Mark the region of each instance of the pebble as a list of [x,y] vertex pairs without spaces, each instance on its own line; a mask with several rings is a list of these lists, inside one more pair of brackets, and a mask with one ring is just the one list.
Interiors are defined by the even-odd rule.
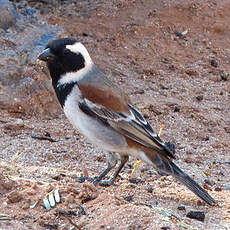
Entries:
[[197,97],[196,95],[196,99],[199,101],[202,101],[203,99],[203,95],[199,95]]
[[169,87],[165,85],[161,84],[161,88],[166,90],[170,88]]
[[203,188],[206,190],[210,190],[211,192],[211,189],[209,185],[205,184],[203,184]]
[[134,195],[129,195],[131,196],[124,197],[124,201],[125,200],[129,202],[133,200]]
[[150,193],[154,192],[153,191],[153,188],[149,183],[146,187],[146,191]]
[[221,80],[226,81],[228,80],[229,75],[230,74],[224,71],[222,71],[220,72]]
[[10,191],[11,190],[12,190],[16,183],[8,178],[9,177],[4,176],[3,171],[0,171],[0,194],[3,194]]
[[6,30],[12,26],[16,23],[17,14],[14,4],[7,0],[0,0],[0,28]]
[[146,92],[142,89],[136,91],[134,91],[133,94],[144,94]]
[[176,209],[181,210],[186,211],[186,210],[185,206],[178,206],[178,208]]
[[180,109],[177,105],[174,109],[174,112],[180,112]]
[[212,186],[214,183],[211,181],[207,179],[204,179],[204,183]]
[[191,157],[187,156],[189,157],[186,157],[184,161],[187,163],[193,163],[194,161]]
[[205,218],[205,215],[203,211],[191,211],[187,213],[186,217],[193,219],[195,219],[203,222]]
[[214,59],[211,60],[211,65],[216,68],[217,66],[218,68],[218,64],[216,60]]
[[10,204],[11,203],[16,203],[22,200],[22,194],[15,190],[11,192],[7,195],[7,198]]
[[82,36],[86,37],[90,36],[85,32],[84,33],[83,31]]
[[218,187],[217,187],[213,190],[218,191],[222,191],[222,188]]
[[29,200],[25,201],[26,202],[22,205],[22,209],[25,210],[29,209],[30,207],[30,200]]
[[179,37],[183,37],[183,34],[180,32],[177,31],[176,30],[175,35]]
[[161,229],[164,230],[169,230],[171,228],[168,226],[162,226]]

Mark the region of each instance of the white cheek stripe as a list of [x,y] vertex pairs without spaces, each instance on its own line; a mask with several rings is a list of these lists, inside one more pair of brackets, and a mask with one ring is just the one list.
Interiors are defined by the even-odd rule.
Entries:
[[58,82],[57,86],[59,87],[61,85],[69,83],[76,82],[82,79],[90,70],[93,64],[86,66],[82,69],[81,69],[76,72],[70,72],[63,75]]
[[76,72],[71,72],[64,74],[66,75],[61,76],[60,80],[58,82],[58,86],[62,85],[63,84],[74,82],[76,82],[83,78],[85,74],[87,74],[91,69],[93,65],[92,59],[91,58],[87,50],[84,45],[78,42],[71,45],[66,45],[66,48],[75,53],[81,53],[84,58],[85,62],[85,67],[81,69]]

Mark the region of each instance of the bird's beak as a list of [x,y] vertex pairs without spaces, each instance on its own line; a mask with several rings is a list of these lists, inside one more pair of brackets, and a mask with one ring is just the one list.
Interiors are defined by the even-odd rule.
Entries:
[[50,60],[52,60],[56,57],[55,56],[51,51],[50,48],[48,48],[46,49],[40,53],[40,56],[39,54],[38,59],[46,62]]

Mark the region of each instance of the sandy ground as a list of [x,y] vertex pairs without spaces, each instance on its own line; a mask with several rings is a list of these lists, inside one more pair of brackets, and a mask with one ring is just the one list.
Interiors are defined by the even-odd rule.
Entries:
[[[218,202],[218,207],[208,207],[183,186],[171,177],[160,176],[148,165],[142,163],[136,174],[137,182],[129,181],[133,166],[133,158],[127,165],[116,182],[116,186],[95,188],[90,182],[79,183],[75,179],[86,171],[92,176],[98,175],[106,166],[105,153],[91,144],[75,131],[64,116],[58,104],[52,101],[52,113],[49,112],[49,106],[41,102],[46,97],[35,92],[31,94],[23,109],[4,106],[0,113],[0,160],[0,229],[170,229],[230,229],[230,112],[230,48],[230,4],[228,0],[196,1],[162,1],[158,0],[134,1],[67,1],[54,6],[46,3],[30,3],[40,10],[42,21],[64,27],[63,36],[72,36],[83,42],[97,65],[129,95],[134,105],[142,112],[152,125],[157,133],[163,124],[162,139],[175,143],[176,147],[177,164],[203,186]],[[42,200],[54,189],[58,189],[61,199],[50,211],[46,211]],[[48,80],[46,68],[36,62],[32,68],[36,82]],[[186,214],[191,210],[204,211],[205,215],[204,222],[187,218]],[[31,134],[53,138],[56,142],[34,139]],[[3,94],[8,92],[0,85]],[[178,206],[183,206],[185,210],[179,210]],[[51,92],[48,97],[55,97]]]

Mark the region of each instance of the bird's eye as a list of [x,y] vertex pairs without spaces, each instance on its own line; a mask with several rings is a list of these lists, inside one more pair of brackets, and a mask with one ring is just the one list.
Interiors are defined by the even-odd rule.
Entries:
[[68,49],[64,49],[63,52],[64,55],[66,55],[70,53],[71,51]]

